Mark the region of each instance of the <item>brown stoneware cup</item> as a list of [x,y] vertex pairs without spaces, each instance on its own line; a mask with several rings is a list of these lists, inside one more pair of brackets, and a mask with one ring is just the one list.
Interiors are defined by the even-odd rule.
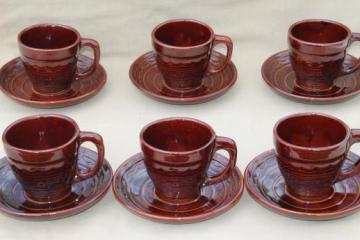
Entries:
[[360,130],[354,129],[350,129],[345,123],[338,119],[328,115],[317,113],[302,113],[288,116],[278,121],[274,127],[274,142],[277,155],[277,159],[280,170],[285,180],[286,190],[292,196],[299,199],[309,201],[317,201],[325,199],[329,197],[334,193],[333,185],[337,182],[360,173],[360,165],[347,172],[343,172],[341,169],[350,147],[353,144],[360,141]]
[[[198,120],[187,118],[169,118],[153,122],[143,128],[140,134],[140,139],[146,168],[149,175],[154,184],[156,194],[161,200],[176,204],[184,204],[195,201],[200,197],[201,189],[204,186],[217,183],[227,178],[229,173],[233,170],[236,164],[237,150],[235,142],[228,138],[216,136],[214,130],[207,124]],[[223,149],[229,153],[229,161],[223,172],[217,176],[212,177],[208,177],[207,171],[215,152]]]
[[311,19],[300,21],[295,23],[289,28],[288,35],[289,51],[291,63],[296,75],[296,83],[299,88],[311,92],[324,92],[331,90],[334,85],[334,80],[339,76],[351,73],[359,68],[360,62],[349,68],[344,68],[343,65],[346,54],[346,49],[350,46],[352,42],[360,40],[360,34],[351,32],[349,28],[340,23],[328,20],[322,20]]
[[[24,118],[17,121],[8,126],[3,133],[2,139],[9,163],[16,177],[22,186],[24,190],[27,200],[39,204],[50,204],[61,200],[68,196],[71,192],[72,185],[76,182],[90,177],[97,173],[104,161],[104,147],[102,137],[96,133],[80,131],[78,126],[74,120],[65,116],[59,115],[37,115]],[[96,164],[87,172],[79,172],[77,165],[78,150],[81,144],[86,141],[92,142],[96,145],[98,152],[98,158]]]
[[[164,78],[168,87],[178,90],[192,89],[201,85],[203,77],[205,73],[212,74],[222,71],[230,62],[233,48],[232,40],[228,36],[215,35],[213,30],[206,24],[195,20],[183,19],[166,21],[157,26],[152,32],[152,40],[156,55],[156,59],[158,67]],[[227,49],[227,54],[225,62],[217,69],[208,67],[211,54],[214,46],[221,43],[225,44]]]
[[[100,50],[98,42],[91,39],[81,38],[77,30],[68,26],[56,24],[37,24],[29,27],[20,32],[18,36],[18,43],[23,64],[28,75],[32,83],[34,91],[39,94],[55,94],[66,90],[70,88],[72,82],[76,77],[80,78],[89,75],[95,71],[99,64],[100,54]],[[86,71],[82,72],[77,71],[77,63],[79,51],[84,47],[91,47],[94,53],[94,60],[92,65]]]

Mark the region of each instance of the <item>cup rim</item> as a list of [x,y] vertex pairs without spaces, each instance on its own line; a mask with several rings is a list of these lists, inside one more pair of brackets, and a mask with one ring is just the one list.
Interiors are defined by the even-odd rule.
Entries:
[[[154,121],[149,123],[143,127],[140,133],[140,140],[141,144],[154,151],[166,154],[173,155],[185,155],[200,151],[206,148],[214,141],[215,141],[216,136],[215,132],[212,127],[208,124],[204,122],[194,118],[184,117],[172,117],[168,118],[165,118],[157,120]],[[144,138],[144,134],[146,130],[147,130],[152,126],[156,124],[167,122],[175,121],[179,121],[177,120],[184,121],[188,121],[193,122],[197,124],[199,124],[207,128],[211,133],[211,137],[206,144],[205,144],[198,148],[186,151],[173,151],[165,150],[161,149],[149,144]]]
[[[69,49],[74,47],[80,44],[81,37],[80,36],[79,32],[74,28],[67,25],[60,24],[54,23],[38,23],[40,24],[35,24],[27,27],[20,32],[17,37],[18,43],[22,48],[34,51],[45,52],[54,52]],[[73,32],[76,34],[76,41],[71,44],[67,46],[60,48],[45,49],[41,48],[31,47],[25,44],[21,39],[24,33],[32,29],[38,27],[59,27],[64,28]]]
[[[159,24],[153,29],[151,34],[153,42],[160,46],[165,47],[171,49],[190,49],[197,48],[205,46],[209,44],[213,41],[215,34],[212,28],[207,24],[203,22],[193,19],[170,19]],[[176,46],[167,44],[159,40],[155,35],[158,30],[165,25],[171,23],[175,23],[178,22],[187,22],[196,23],[201,25],[205,27],[210,31],[210,35],[209,39],[205,42],[200,44],[189,46]]]
[[[288,30],[288,36],[292,41],[296,41],[306,45],[317,46],[330,46],[342,43],[343,42],[347,39],[351,37],[352,32],[351,31],[348,27],[341,23],[336,21],[325,19],[305,19],[296,22],[291,25]],[[347,37],[342,40],[334,42],[328,43],[317,43],[303,40],[296,37],[292,34],[292,30],[297,26],[303,23],[307,23],[309,22],[325,22],[333,24],[338,26],[346,30],[347,34]]]
[[[333,116],[327,114],[314,112],[304,112],[306,113],[301,113],[293,114],[283,117],[276,122],[273,128],[273,134],[276,140],[277,141],[286,146],[291,148],[295,148],[301,150],[309,150],[318,152],[331,150],[339,147],[347,143],[350,137],[350,129],[346,123],[339,119]],[[327,146],[321,147],[306,147],[298,145],[292,144],[280,137],[277,130],[280,124],[284,122],[286,120],[297,117],[305,117],[308,116],[318,116],[328,118],[332,120],[337,122],[343,126],[346,131],[346,134],[344,138],[339,142],[338,143]]]
[[[48,153],[56,151],[64,148],[68,145],[72,143],[79,135],[80,134],[80,130],[76,122],[71,118],[67,116],[59,114],[41,114],[37,115],[34,115],[18,119],[5,128],[5,129],[2,135],[2,140],[5,147],[18,151],[29,153]],[[9,143],[6,138],[7,133],[15,126],[24,121],[40,119],[41,118],[47,118],[49,117],[58,118],[64,120],[68,122],[74,126],[75,130],[72,137],[66,142],[58,146],[51,148],[39,150],[34,150],[17,147]]]

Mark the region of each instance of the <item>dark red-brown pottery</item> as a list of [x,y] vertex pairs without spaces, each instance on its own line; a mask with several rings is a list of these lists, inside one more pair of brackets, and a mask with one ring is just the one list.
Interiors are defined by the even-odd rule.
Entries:
[[[142,153],[138,157],[134,157],[130,159],[135,165],[134,159],[144,165],[147,175],[141,176],[134,172],[138,168],[133,168],[133,166],[127,166],[125,170],[130,167],[132,173],[137,174],[131,178],[141,177],[139,181],[150,179],[153,185],[148,187],[151,192],[162,204],[174,207],[170,215],[176,213],[176,218],[180,216],[176,212],[183,211],[187,208],[191,212],[193,207],[197,204],[196,208],[200,207],[199,202],[203,202],[202,190],[207,186],[212,186],[218,183],[226,182],[235,170],[236,164],[237,151],[235,142],[228,138],[216,136],[214,131],[210,126],[205,123],[195,119],[185,118],[168,118],[153,122],[144,127],[140,134],[140,138]],[[218,170],[216,175],[208,174],[210,164],[214,159],[214,153],[219,150],[226,150],[229,154],[229,159],[224,166],[221,171]],[[145,194],[143,198],[147,198],[148,192],[141,192]],[[117,186],[120,184],[115,181],[113,185]],[[179,220],[169,220],[170,222],[175,221],[182,222]],[[162,216],[157,216],[160,220]],[[220,194],[227,194],[223,192]]]
[[[232,40],[228,36],[215,35],[213,30],[206,24],[199,21],[188,19],[178,19],[176,20],[170,20],[160,24],[152,32],[152,41],[154,49],[156,53],[156,61],[159,69],[164,79],[167,86],[176,90],[190,90],[201,86],[204,74],[207,72],[209,75],[223,71],[230,62],[233,48]],[[225,44],[227,49],[227,55],[222,64],[216,67],[208,64],[211,56],[213,47],[218,44]]]
[[[92,176],[84,180],[80,180],[72,185],[71,193],[60,201],[45,205],[35,203],[32,201],[28,201],[22,185],[15,176],[6,158],[0,159],[0,212],[4,213],[11,216],[26,218],[33,220],[49,220],[72,216],[81,212],[91,207],[104,197],[110,187],[112,178],[112,170],[110,164],[105,160],[99,170]],[[86,148],[80,147],[78,155],[78,167],[80,172],[88,172],[96,163],[98,154],[91,150]]]
[[360,141],[360,130],[350,128],[342,121],[332,116],[318,113],[301,113],[288,116],[281,119],[276,123],[273,130],[275,150],[268,151],[255,158],[248,166],[245,174],[247,187],[254,198],[266,206],[285,215],[308,219],[331,219],[344,216],[354,212],[358,207],[360,192],[359,193],[360,165],[356,164],[359,157],[349,151],[352,144]]
[[[93,73],[99,67],[100,53],[99,45],[96,41],[91,39],[81,38],[77,30],[68,26],[56,24],[37,24],[29,27],[20,32],[18,36],[18,42],[21,55],[21,59],[27,74],[32,83],[33,91],[39,94],[47,95],[58,94],[69,89],[72,83],[76,78],[80,79]],[[88,69],[81,71],[77,68],[78,56],[80,49],[84,47],[88,47],[92,49],[94,53],[94,60]]]
[[[165,201],[178,204],[195,201],[200,196],[201,188],[204,186],[213,184],[223,181],[234,168],[236,164],[237,151],[235,142],[228,138],[220,137],[216,136],[214,130],[207,124],[194,119],[186,118],[169,118],[159,120],[151,123],[144,127],[140,134],[140,138],[141,146],[144,157],[144,163],[148,173],[155,186],[155,191],[158,197]],[[206,173],[210,163],[213,159],[212,154],[219,150],[226,150],[229,154],[229,162],[223,173],[216,177],[209,178]]]
[[279,168],[285,181],[287,193],[296,198],[306,201],[321,201],[332,195],[334,190],[332,186],[336,183],[345,179],[359,174],[360,170],[360,165],[350,172],[345,173],[341,171],[342,166],[345,160],[351,145],[360,141],[360,130],[355,129],[351,129],[342,121],[332,116],[318,113],[301,113],[285,117],[276,123],[273,130],[275,147]]
[[[60,115],[36,115],[20,119],[8,126],[3,133],[2,140],[9,164],[17,180],[21,185],[24,190],[24,196],[27,202],[31,202],[35,205],[41,205],[46,206],[60,202],[71,195],[73,185],[78,182],[94,176],[103,165],[104,157],[104,144],[101,136],[95,133],[80,131],[78,126],[75,121],[68,117]],[[98,155],[96,163],[88,172],[81,172],[78,166],[78,151],[81,144],[86,141],[90,141],[97,147]]]
[[296,85],[305,91],[318,93],[331,91],[334,86],[334,80],[338,77],[342,75],[351,73],[358,69],[360,65],[359,61],[349,68],[345,68],[343,63],[346,55],[346,50],[352,42],[360,40],[360,34],[351,32],[349,28],[342,24],[334,21],[314,19],[309,19],[294,23],[289,29],[288,34],[289,49],[290,61],[296,76]]
[[[0,71],[0,90],[10,98],[23,104],[33,106],[31,107],[46,108],[54,108],[63,107],[79,103],[84,101],[98,93],[102,89],[106,82],[106,73],[103,67],[99,64],[92,74],[80,77],[75,77],[75,81],[71,81],[71,85],[69,89],[56,94],[49,95],[39,94],[34,91],[32,84],[20,58],[15,58],[2,67]],[[84,72],[93,64],[91,59],[85,56],[80,55],[78,58],[77,65],[79,71]]]
[[[276,153],[273,149],[259,155],[254,159],[250,163],[247,167],[245,173],[245,184],[248,191],[252,198],[266,208],[276,213],[289,217],[305,220],[329,220],[344,217],[359,211],[360,207],[360,175],[356,175],[337,182],[333,186],[333,191],[330,197],[317,201],[305,201],[298,198],[295,198],[286,191],[285,181],[278,166]],[[346,159],[342,167],[343,172],[349,171],[356,166],[360,157],[352,152],[348,152]]]
[[[156,62],[156,54],[153,52],[149,52],[139,57],[131,66],[129,73],[130,78],[135,86],[143,93],[153,98],[167,103],[178,104],[194,104],[206,102],[216,98],[224,94],[235,84],[237,77],[237,71],[235,65],[231,62],[220,72],[204,76],[199,87],[184,91],[185,90],[179,91],[168,87],[160,71]],[[215,51],[213,51],[210,57],[210,61],[209,62],[210,68],[217,68],[221,66],[225,60],[225,56]]]
[[[356,71],[350,74],[340,76],[334,80],[334,85],[330,90],[321,92],[309,92],[297,86],[296,81],[296,74],[291,64],[288,49],[275,54],[265,61],[262,66],[262,76],[264,80],[275,92],[292,100],[313,104],[327,104],[341,102],[349,99],[360,93],[360,71]],[[347,54],[343,63],[344,69],[348,69],[357,64],[358,60]]]
[[[242,175],[239,169],[235,167],[228,177],[221,182],[212,185],[208,185],[201,188],[201,195],[195,201],[184,204],[173,204],[158,197],[155,193],[154,185],[149,176],[144,163],[144,158],[142,153],[138,153],[127,160],[119,167],[114,176],[113,181],[113,191],[118,201],[126,208],[136,215],[155,221],[174,224],[191,223],[202,221],[215,217],[225,212],[233,207],[239,200],[243,192],[244,184]],[[219,154],[215,153],[209,167],[207,174],[211,177],[220,174],[224,171],[228,163],[228,159]]]

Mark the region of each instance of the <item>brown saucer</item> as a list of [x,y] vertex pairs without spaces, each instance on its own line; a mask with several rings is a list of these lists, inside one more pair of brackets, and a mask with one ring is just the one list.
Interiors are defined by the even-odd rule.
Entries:
[[[203,221],[212,218],[221,214],[233,207],[239,200],[242,194],[244,186],[242,175],[237,167],[226,180],[217,184],[207,186],[202,189],[201,197],[193,202],[180,205],[172,203],[164,202],[157,197],[154,192],[154,186],[147,173],[144,163],[142,153],[138,153],[130,158],[119,167],[114,176],[113,181],[113,191],[116,197],[121,204],[132,212],[140,216],[153,220],[168,223],[189,223]],[[219,154],[214,154],[214,160],[209,167],[209,173],[216,175],[222,172],[228,159]]]
[[[262,66],[262,76],[266,83],[275,91],[281,95],[293,100],[313,104],[326,104],[335,103],[347,100],[356,95],[360,92],[360,71],[357,71],[351,74],[339,77],[335,81],[335,86],[330,90],[326,92],[317,94],[305,91],[295,85],[296,76],[290,62],[290,58],[287,50],[275,54],[265,61]],[[357,59],[350,55],[347,55],[343,64],[347,66],[352,66],[357,63]]]
[[[285,191],[285,186],[283,178],[278,167],[274,150],[269,150],[259,155],[249,163],[245,172],[245,184],[248,191],[255,200],[265,207],[277,213],[290,217],[306,220],[329,220],[347,216],[359,210],[360,206],[360,176],[351,177],[339,182],[334,185],[334,192],[329,198],[319,201],[306,201],[294,198]],[[344,165],[344,170],[349,170],[358,162],[359,156],[350,151]]]
[[[56,108],[63,107],[79,103],[98,93],[102,88],[106,82],[106,73],[104,69],[100,64],[93,74],[83,77],[80,79],[75,79],[72,83],[71,89],[51,96],[41,95],[34,92],[33,90],[31,81],[26,73],[20,58],[15,58],[3,66],[0,71],[0,88],[5,95],[21,103],[39,108]],[[78,66],[81,72],[88,68],[92,63],[93,60],[85,56],[79,56]]]
[[[172,89],[165,85],[164,79],[157,66],[154,52],[148,52],[137,59],[131,66],[129,71],[129,75],[134,85],[145,94],[155,99],[165,102],[175,104],[194,104],[206,102],[216,98],[222,95],[233,86],[237,78],[237,71],[235,66],[231,61],[229,64],[223,71],[204,77],[202,85],[193,90],[181,91]],[[225,60],[225,56],[217,52],[215,52],[211,55],[210,64],[213,69],[222,64]]]
[[[104,197],[110,187],[112,176],[112,169],[109,163],[105,160],[103,166],[95,176],[77,183],[73,185],[71,194],[64,199],[56,203],[49,205],[38,205],[28,201],[25,199],[22,187],[13,174],[6,158],[2,158],[0,161],[0,211],[11,216],[19,217],[23,217],[34,220],[49,220],[72,216],[81,212],[91,207]],[[85,171],[91,167],[95,162],[97,158],[97,154],[91,150],[81,147],[79,151],[79,165],[81,171]]]

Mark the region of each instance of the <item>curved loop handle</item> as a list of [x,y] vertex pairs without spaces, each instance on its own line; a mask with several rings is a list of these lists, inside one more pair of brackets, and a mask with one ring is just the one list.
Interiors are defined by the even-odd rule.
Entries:
[[219,68],[215,68],[213,69],[209,67],[208,70],[209,73],[212,74],[219,72],[225,69],[228,64],[230,63],[232,55],[233,49],[233,45],[232,41],[229,37],[221,35],[215,35],[213,43],[212,48],[216,45],[221,43],[225,44],[227,49],[226,58],[223,64]]
[[[354,168],[350,171],[345,173],[341,171],[339,175],[336,180],[336,182],[338,182],[350,177],[354,176],[360,173],[360,164],[356,164]],[[360,129],[352,129],[351,132],[350,142],[350,146],[356,143],[360,142]]]
[[223,171],[219,175],[212,177],[206,177],[205,182],[204,180],[203,186],[205,186],[217,183],[222,181],[228,177],[228,174],[232,172],[236,165],[237,155],[237,149],[236,144],[232,139],[224,137],[221,137],[217,136],[216,139],[214,153],[217,151],[222,149],[227,151],[229,154],[229,161],[227,165]]
[[[348,68],[345,68],[342,70],[343,74],[348,74],[352,73],[360,68],[360,59],[358,59],[356,64]],[[348,47],[354,42],[356,41],[360,41],[360,33],[352,33],[352,35],[349,42]]]
[[100,49],[99,45],[97,41],[92,39],[82,38],[81,41],[80,46],[81,48],[86,47],[90,47],[93,51],[94,55],[94,59],[92,65],[87,69],[83,72],[81,72],[77,71],[76,75],[79,77],[84,77],[89,75],[93,73],[99,65],[100,57]]
[[80,144],[87,141],[93,142],[96,146],[98,155],[96,163],[90,170],[84,173],[81,173],[77,167],[76,172],[76,179],[77,181],[86,179],[87,178],[91,177],[97,173],[102,166],[104,161],[104,153],[105,155],[103,140],[101,136],[99,134],[91,132],[80,132]]

